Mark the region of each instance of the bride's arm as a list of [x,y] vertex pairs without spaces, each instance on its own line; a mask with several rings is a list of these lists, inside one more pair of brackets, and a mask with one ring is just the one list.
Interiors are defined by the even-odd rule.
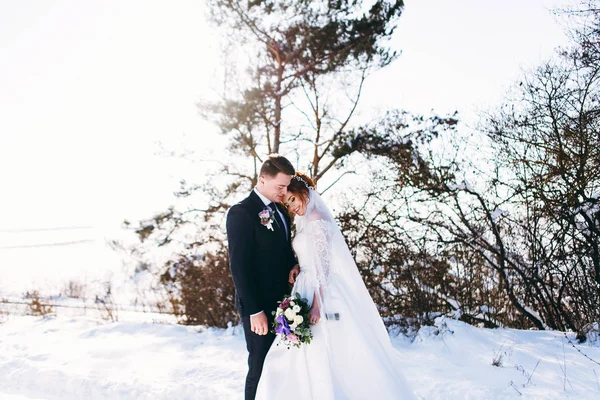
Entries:
[[[317,292],[316,290],[313,296],[313,300],[312,305],[309,311],[309,320],[311,324],[315,324],[319,322],[321,315],[320,311],[320,307],[319,296],[318,297]],[[320,297],[321,299],[323,296],[322,288],[319,289]]]
[[310,222],[311,228],[311,233],[314,251],[314,261],[316,270],[318,286],[321,293],[321,298],[323,295],[323,290],[327,287],[331,269],[331,236],[327,221],[322,219],[317,219]]
[[317,289],[313,296],[313,304],[309,313],[311,323],[315,324],[319,321],[321,314],[321,303],[325,295],[331,270],[331,235],[327,225],[329,223],[321,218],[310,221],[310,229],[314,253],[313,257],[316,271]]

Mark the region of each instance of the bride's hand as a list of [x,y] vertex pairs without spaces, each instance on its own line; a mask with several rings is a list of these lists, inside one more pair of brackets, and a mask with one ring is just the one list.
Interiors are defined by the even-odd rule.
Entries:
[[295,265],[290,271],[289,273],[289,277],[288,281],[290,284],[294,284],[296,279],[300,272],[300,268],[299,265]]
[[309,311],[309,320],[310,324],[314,325],[318,323],[320,319],[320,311],[319,307],[317,307],[313,306]]

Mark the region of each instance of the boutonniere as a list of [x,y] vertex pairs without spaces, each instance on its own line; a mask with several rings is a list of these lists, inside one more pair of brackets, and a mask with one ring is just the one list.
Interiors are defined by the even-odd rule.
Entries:
[[272,225],[274,221],[273,211],[269,209],[271,208],[265,207],[258,215],[261,221],[261,224],[269,229],[273,231],[274,230]]

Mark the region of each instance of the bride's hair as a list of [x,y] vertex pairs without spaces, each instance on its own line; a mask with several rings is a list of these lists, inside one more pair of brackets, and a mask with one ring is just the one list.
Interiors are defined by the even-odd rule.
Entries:
[[305,204],[308,202],[309,196],[309,187],[316,189],[316,184],[310,177],[304,173],[297,171],[287,188],[288,191],[301,196]]

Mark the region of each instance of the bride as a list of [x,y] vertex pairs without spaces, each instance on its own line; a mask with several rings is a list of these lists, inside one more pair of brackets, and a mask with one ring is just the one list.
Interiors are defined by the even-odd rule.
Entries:
[[267,354],[257,391],[256,399],[317,400],[365,399],[392,400],[415,399],[397,365],[398,354],[391,344],[386,329],[368,292],[337,224],[315,188],[313,181],[305,174],[297,173],[290,183],[284,204],[290,214],[295,215],[296,233],[293,244],[301,270],[290,293],[298,293],[311,304],[310,319],[313,336],[311,343],[289,348],[276,339]]

